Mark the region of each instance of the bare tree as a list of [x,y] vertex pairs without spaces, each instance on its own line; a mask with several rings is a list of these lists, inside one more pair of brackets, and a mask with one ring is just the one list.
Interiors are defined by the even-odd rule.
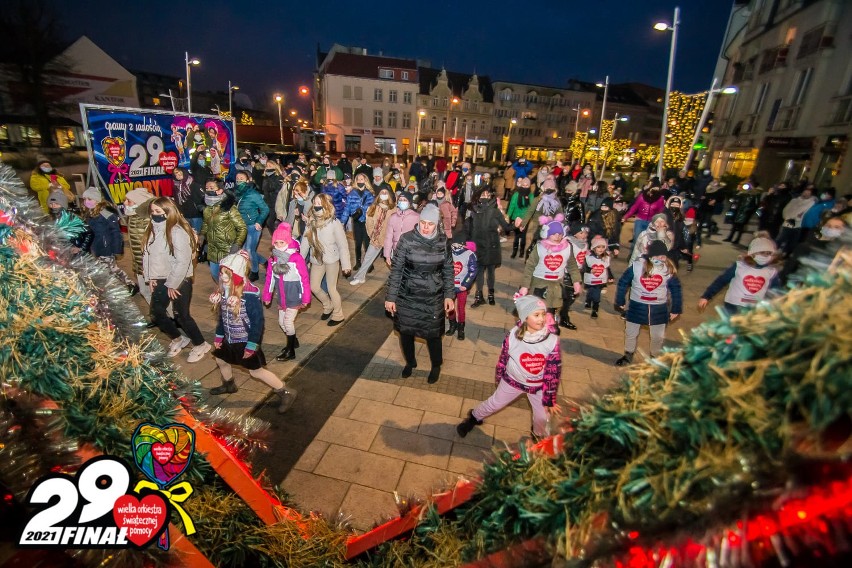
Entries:
[[22,89],[21,98],[31,106],[40,133],[43,146],[55,146],[50,120],[51,113],[63,110],[67,106],[51,94],[51,86],[47,79],[52,74],[70,70],[71,63],[59,56],[67,46],[62,34],[57,14],[50,0],[8,0],[0,14],[0,28],[5,36],[0,44],[0,60],[19,82]]

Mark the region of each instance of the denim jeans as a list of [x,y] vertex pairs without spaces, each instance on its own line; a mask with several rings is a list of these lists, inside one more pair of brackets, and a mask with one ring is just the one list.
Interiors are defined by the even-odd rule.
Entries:
[[218,262],[209,261],[209,267],[211,275],[214,281],[218,283],[218,279],[220,270],[220,266]]
[[202,217],[195,217],[191,218],[187,218],[187,221],[197,234],[199,234],[202,227],[203,219]]
[[267,260],[256,251],[262,234],[262,230],[257,230],[254,224],[252,224],[247,227],[247,237],[243,249],[247,251],[250,255],[251,268],[251,272],[258,272],[260,264],[266,264]]
[[650,224],[650,221],[640,219],[636,218],[634,221],[633,240],[631,246],[630,251],[627,258],[631,257],[637,241],[640,234],[647,229]]

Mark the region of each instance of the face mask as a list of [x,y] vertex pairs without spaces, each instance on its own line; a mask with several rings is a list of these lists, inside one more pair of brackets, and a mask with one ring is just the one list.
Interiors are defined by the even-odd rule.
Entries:
[[483,203],[487,203],[490,199],[490,197],[486,197],[482,196],[484,197],[480,197],[480,202]]
[[198,165],[203,167],[204,166],[205,166],[207,162],[203,159],[199,159],[197,162]]
[[842,229],[827,227],[825,226],[821,228],[820,233],[824,239],[836,239],[840,237],[843,233]]
[[162,223],[166,221],[166,215],[159,215],[151,214],[151,219],[153,223]]
[[213,206],[219,203],[224,200],[225,196],[224,192],[220,194],[213,192],[206,192],[204,200],[205,201],[205,205],[209,206]]
[[824,194],[820,195],[820,199],[823,201],[831,200],[830,199],[830,195],[826,193],[827,194]]
[[84,206],[88,209],[93,209],[97,206],[97,202],[93,200],[88,199],[84,199]]
[[686,226],[690,226],[694,224],[694,219],[689,218],[685,218],[687,219],[684,219],[684,223]]
[[314,206],[313,208],[315,212],[319,213],[323,212],[324,208],[321,206]]
[[40,170],[45,173],[49,173],[52,171],[52,167],[48,166],[40,166]]
[[393,177],[395,180],[399,180],[400,179],[400,175],[398,174],[394,174]]
[[357,185],[357,186],[359,189],[363,189],[365,187],[365,183],[361,182],[360,181]]
[[657,259],[652,259],[652,263],[654,267],[655,268],[659,269],[663,267],[665,261]]
[[757,264],[762,266],[770,263],[774,255],[768,254],[758,254],[753,256],[753,258]]
[[464,168],[463,167],[462,172],[466,174],[467,173],[469,172],[469,168]]
[[244,164],[248,162],[247,158],[240,158],[240,163]]
[[398,208],[403,211],[408,209],[409,207],[409,203],[405,201],[402,201],[398,203]]
[[247,186],[247,182],[243,181],[239,181],[241,182],[237,182],[236,186],[237,190],[242,191],[244,191],[245,190]]
[[383,193],[379,195],[378,198],[381,201],[387,201],[389,198],[390,197],[386,194]]
[[262,165],[265,165],[267,163],[268,159],[264,158],[262,158],[259,160]]
[[64,208],[60,207],[55,208],[51,207],[52,208],[49,208],[51,216],[55,218],[59,218],[64,210]]
[[194,137],[194,139],[197,143],[198,142],[202,141],[202,137],[200,134],[196,134]]
[[264,175],[269,176],[273,175],[275,174],[275,170],[270,169],[264,171]]

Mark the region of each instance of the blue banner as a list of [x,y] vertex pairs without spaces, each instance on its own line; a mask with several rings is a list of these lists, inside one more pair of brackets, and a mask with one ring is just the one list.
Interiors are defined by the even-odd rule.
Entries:
[[216,179],[224,179],[235,156],[235,140],[233,123],[216,116],[202,115],[187,115],[142,109],[80,105],[84,123],[88,130],[90,158],[113,203],[122,203],[127,192],[136,187],[146,187],[154,196],[172,196],[174,184],[172,174],[176,167],[188,168],[194,155],[202,152]]

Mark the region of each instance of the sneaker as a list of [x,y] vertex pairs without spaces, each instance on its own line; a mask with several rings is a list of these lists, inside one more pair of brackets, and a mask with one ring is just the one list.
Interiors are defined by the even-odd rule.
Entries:
[[506,242],[507,242],[507,237],[500,237],[499,242],[503,243]]
[[357,286],[365,283],[365,279],[359,278],[354,278],[349,281],[349,284],[353,286]]
[[169,346],[168,355],[170,357],[175,357],[179,353],[187,346],[192,342],[187,336],[182,335],[172,340]]
[[187,363],[194,363],[199,361],[203,359],[204,355],[210,351],[212,347],[211,344],[205,341],[205,342],[199,345],[192,348],[187,358]]

